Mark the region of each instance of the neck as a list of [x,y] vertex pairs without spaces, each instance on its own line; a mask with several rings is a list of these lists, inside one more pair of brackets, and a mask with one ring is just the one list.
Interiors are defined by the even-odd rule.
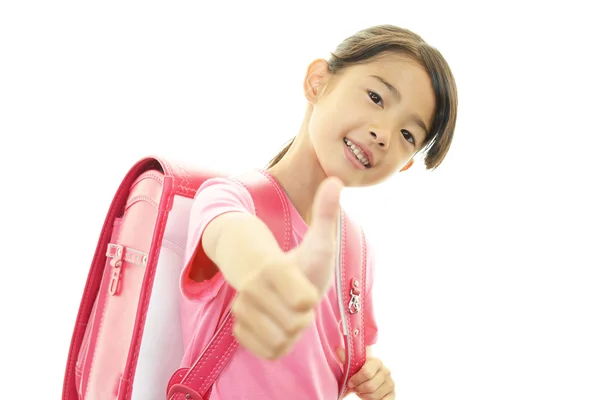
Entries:
[[268,171],[280,184],[303,219],[308,223],[311,219],[312,206],[317,189],[326,177],[325,173],[322,168],[318,160],[308,133],[308,125],[312,108],[309,106],[299,132],[289,150],[279,162],[268,170]]

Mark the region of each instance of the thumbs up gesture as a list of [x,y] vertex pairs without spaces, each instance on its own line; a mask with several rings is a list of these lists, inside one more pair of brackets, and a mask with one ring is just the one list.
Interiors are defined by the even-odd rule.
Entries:
[[328,178],[320,185],[314,200],[310,226],[301,244],[288,253],[278,252],[267,258],[263,265],[256,268],[256,272],[242,284],[232,306],[234,321],[233,333],[240,344],[257,356],[266,359],[277,359],[289,353],[303,331],[314,319],[314,309],[331,285],[331,278],[335,269],[336,237],[342,183],[336,178]]

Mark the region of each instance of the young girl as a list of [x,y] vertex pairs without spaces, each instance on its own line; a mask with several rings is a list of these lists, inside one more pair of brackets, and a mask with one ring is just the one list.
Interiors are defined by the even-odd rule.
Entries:
[[[342,186],[369,186],[383,181],[395,173],[409,169],[417,152],[422,152],[428,170],[439,166],[449,149],[456,120],[457,96],[453,77],[444,58],[417,35],[405,29],[387,25],[373,27],[359,32],[343,41],[328,61],[320,59],[309,64],[304,81],[304,92],[307,102],[304,120],[295,139],[272,160],[266,171],[284,190],[292,214],[293,250],[284,253],[267,227],[254,213],[252,198],[242,186],[221,178],[209,179],[197,192],[191,216],[186,254],[187,265],[182,274],[181,287],[184,298],[183,328],[186,351],[182,366],[190,366],[206,346],[231,300],[235,319],[234,334],[240,345],[212,388],[211,399],[238,400],[246,399],[327,400],[337,398],[342,373],[343,339],[339,326],[339,312],[335,285],[331,285],[339,197]],[[348,387],[362,399],[395,399],[394,381],[383,362],[368,353],[367,361],[361,370],[349,380]],[[366,346],[376,343],[377,331],[372,302],[373,266],[371,252],[367,246],[367,291],[364,304]],[[214,270],[196,267],[198,257],[208,257],[214,264]]]

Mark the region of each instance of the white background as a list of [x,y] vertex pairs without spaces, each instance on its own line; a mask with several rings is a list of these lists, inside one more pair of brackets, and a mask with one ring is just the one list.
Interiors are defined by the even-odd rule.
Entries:
[[377,251],[376,302],[381,333],[376,352],[393,371],[400,399],[600,399],[600,263],[598,255],[598,106],[598,18],[583,2],[510,2],[418,1],[255,3],[157,2],[5,1],[0,6],[0,157],[3,175],[1,201],[1,398],[59,399],[69,343],[80,298],[105,212],[123,175],[139,157],[155,153],[231,171],[263,166],[298,129],[305,106],[301,85],[307,65],[315,58],[326,57],[344,37],[373,24],[392,23],[414,30],[442,52],[454,70],[459,90],[459,116],[454,144],[444,164],[433,173],[416,168],[377,188],[344,191],[343,204],[362,222]]

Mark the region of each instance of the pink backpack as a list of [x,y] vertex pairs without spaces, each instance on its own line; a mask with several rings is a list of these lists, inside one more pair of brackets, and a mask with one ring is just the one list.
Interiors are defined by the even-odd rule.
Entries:
[[[71,341],[63,385],[63,400],[148,400],[159,399],[182,400],[187,399],[204,400],[209,398],[212,385],[236,349],[237,343],[232,334],[232,316],[228,313],[209,344],[200,357],[190,368],[179,368],[184,349],[181,335],[179,278],[183,267],[183,250],[186,244],[189,214],[196,191],[206,179],[224,175],[209,171],[196,169],[169,162],[159,157],[145,157],[135,164],[125,177],[116,193],[106,217],[88,275]],[[346,381],[361,368],[366,359],[360,294],[365,292],[366,248],[363,232],[342,213],[339,225],[340,233],[336,278],[346,351],[343,382],[340,386],[340,399],[346,394]],[[289,211],[281,188],[265,173],[252,171],[232,178],[244,184],[252,196],[257,215],[268,225],[284,251],[290,250],[291,227]],[[363,260],[354,265],[345,260]]]

